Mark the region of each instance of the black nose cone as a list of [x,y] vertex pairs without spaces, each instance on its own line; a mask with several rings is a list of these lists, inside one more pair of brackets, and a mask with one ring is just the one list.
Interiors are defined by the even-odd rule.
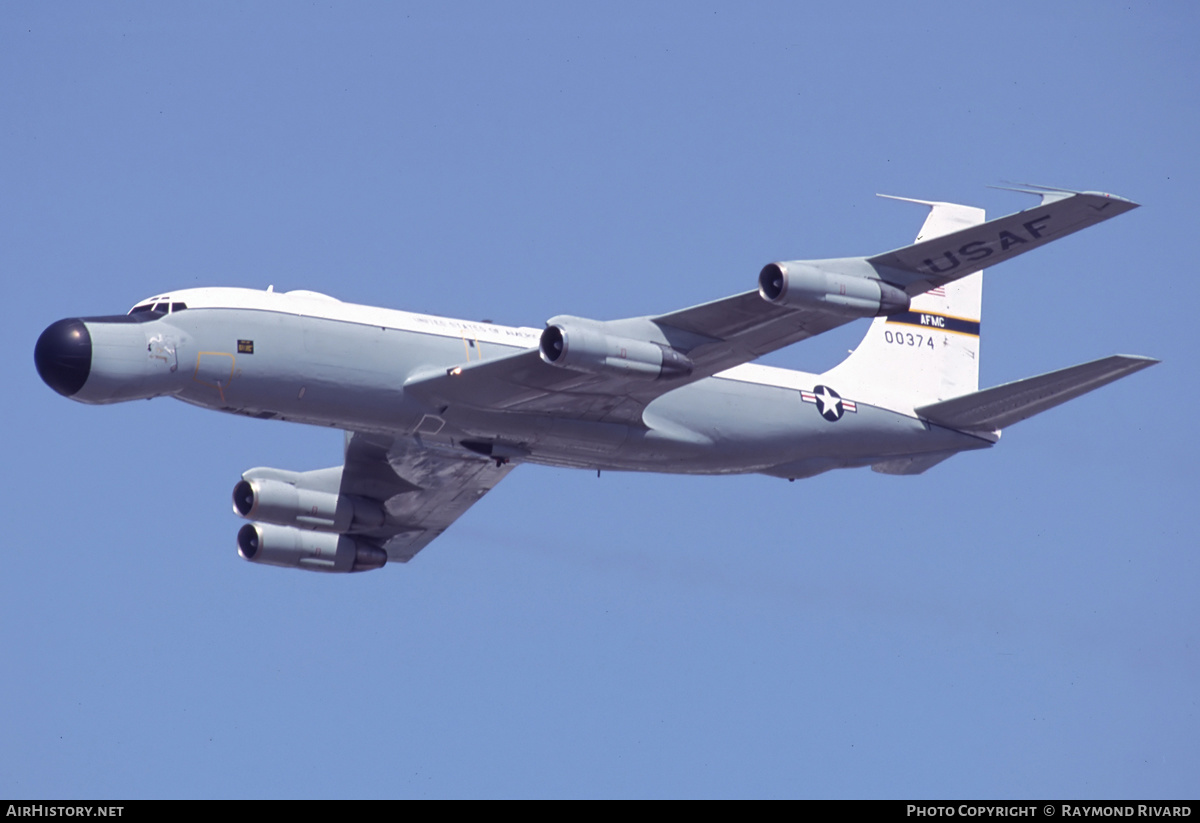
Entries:
[[71,397],[83,387],[89,375],[92,356],[92,341],[85,325],[80,319],[63,319],[47,327],[38,340],[35,349],[35,362],[38,373],[46,384],[63,396]]

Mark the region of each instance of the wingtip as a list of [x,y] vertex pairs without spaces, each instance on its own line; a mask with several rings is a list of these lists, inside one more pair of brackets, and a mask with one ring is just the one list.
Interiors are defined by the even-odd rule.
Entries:
[[1129,199],[1114,194],[1103,192],[1088,191],[1081,193],[1088,195],[1100,197],[1119,202],[1126,205],[1128,209],[1138,208],[1141,204]]
[[1113,363],[1120,363],[1119,368],[1122,373],[1127,375],[1135,373],[1159,364],[1161,360],[1156,358],[1138,355],[1116,354],[1107,358],[1108,362]]
[[1148,356],[1134,355],[1119,354],[1115,356],[1137,364],[1141,367],[1147,367],[1162,363],[1160,359]]
[[1136,208],[1141,205],[1127,198],[1106,192],[1078,190],[1032,183],[1016,183],[1009,181],[1001,181],[1006,185],[989,185],[988,188],[1010,191],[1038,196],[1042,198],[1043,204],[1075,196],[1083,196],[1098,197],[1119,202],[1126,205],[1128,209]]

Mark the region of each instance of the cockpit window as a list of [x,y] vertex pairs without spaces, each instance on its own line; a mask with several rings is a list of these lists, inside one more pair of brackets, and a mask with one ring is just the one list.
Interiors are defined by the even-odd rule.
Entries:
[[186,303],[180,302],[175,302],[158,301],[140,304],[132,308],[127,314],[131,315],[147,313],[165,314],[177,312],[185,310],[187,307]]

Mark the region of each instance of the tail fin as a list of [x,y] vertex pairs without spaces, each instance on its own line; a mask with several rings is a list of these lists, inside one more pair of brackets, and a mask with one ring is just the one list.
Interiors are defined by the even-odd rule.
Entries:
[[[822,376],[830,383],[870,404],[904,411],[978,390],[980,322],[983,272],[979,271],[912,298],[910,310],[900,314],[875,318],[859,346],[840,364]],[[985,222],[985,210],[970,206],[879,195],[931,207],[930,212],[917,238],[918,243]]]

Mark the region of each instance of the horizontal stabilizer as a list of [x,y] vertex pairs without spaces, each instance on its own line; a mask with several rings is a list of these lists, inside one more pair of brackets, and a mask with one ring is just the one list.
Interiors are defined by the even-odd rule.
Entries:
[[1160,362],[1152,358],[1123,355],[1115,355],[1106,358],[1006,384],[959,397],[919,407],[915,410],[918,415],[936,424],[964,431],[994,431],[1016,423],[1108,384],[1116,380]]

